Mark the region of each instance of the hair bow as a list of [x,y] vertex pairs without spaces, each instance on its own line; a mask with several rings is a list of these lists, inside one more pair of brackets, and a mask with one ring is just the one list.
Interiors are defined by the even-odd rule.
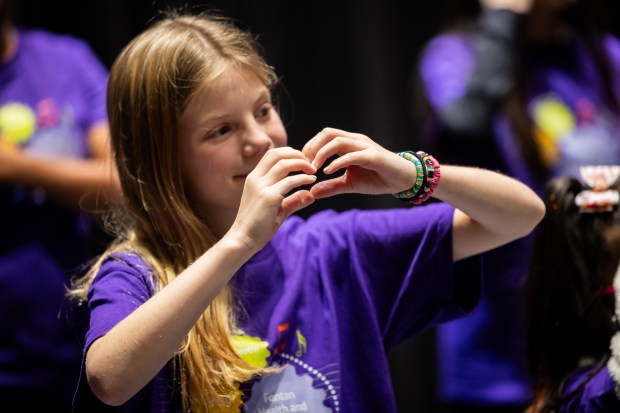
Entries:
[[584,166],[580,167],[580,174],[583,181],[590,189],[586,189],[577,194],[575,198],[575,204],[579,207],[581,212],[604,212],[611,211],[620,201],[620,195],[616,189],[610,189],[611,186],[615,184],[620,175],[620,165],[598,165],[594,166]]

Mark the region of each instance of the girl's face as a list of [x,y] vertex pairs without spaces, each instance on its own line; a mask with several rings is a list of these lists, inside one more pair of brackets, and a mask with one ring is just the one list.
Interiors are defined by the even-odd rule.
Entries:
[[287,135],[279,115],[272,104],[270,92],[263,82],[248,68],[229,68],[208,87],[201,90],[193,97],[181,118],[181,166],[187,193],[197,205],[203,217],[207,218],[212,225],[222,226],[216,230],[224,231],[232,224],[237,212],[246,177],[251,172],[268,149],[286,145]]

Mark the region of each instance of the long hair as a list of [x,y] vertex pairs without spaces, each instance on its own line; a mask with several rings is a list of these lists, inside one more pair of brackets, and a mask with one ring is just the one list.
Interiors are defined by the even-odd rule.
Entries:
[[[525,87],[530,76],[527,64],[529,51],[531,46],[521,31],[517,43],[517,65],[512,88],[498,107],[506,116],[511,127],[520,156],[525,162],[532,175],[542,187],[549,177],[549,170],[534,135],[534,122],[528,113],[526,91]],[[603,97],[610,108],[616,115],[620,115],[619,97],[615,95],[613,88],[613,75],[610,62],[604,46],[604,37],[607,32],[607,23],[604,18],[602,0],[580,0],[560,14],[561,19],[570,25],[582,41],[594,63],[595,68],[602,80],[604,86]],[[452,32],[468,34],[477,30],[477,21],[482,11],[479,0],[454,0],[447,3],[445,10],[443,32]],[[433,114],[427,98],[423,92],[423,87],[417,71],[413,83],[414,123],[423,124],[429,119],[433,120]],[[463,144],[459,143],[455,150],[458,154],[462,154]],[[435,151],[441,154],[445,149],[440,145]],[[450,159],[451,153],[443,153],[443,157]],[[422,133],[434,133],[429,131],[422,128]],[[462,162],[462,156],[453,161]],[[471,159],[477,159],[474,151]],[[523,24],[527,25],[527,17]]]
[[[219,75],[232,66],[249,68],[270,88],[277,82],[274,71],[261,56],[259,46],[254,37],[236,28],[233,23],[215,15],[191,16],[172,11],[130,42],[117,57],[110,71],[107,95],[107,105],[113,149],[124,196],[123,208],[112,223],[118,239],[96,262],[85,277],[75,283],[70,295],[83,301],[103,260],[116,251],[137,251],[153,268],[158,288],[165,286],[214,244],[217,240],[207,221],[200,216],[188,198],[182,177],[180,163],[179,120],[195,93],[208,87]],[[184,410],[198,413],[229,404],[237,391],[238,384],[270,369],[256,369],[245,362],[233,351],[228,339],[236,325],[234,301],[230,290],[227,286],[212,302],[182,344],[174,360],[178,361]]]
[[585,189],[582,183],[575,178],[561,177],[550,180],[545,194],[546,214],[535,233],[527,285],[528,309],[528,325],[527,340],[530,372],[534,389],[534,401],[527,413],[551,413],[563,400],[562,389],[565,379],[577,368],[585,364],[597,364],[602,368],[610,353],[609,344],[616,327],[613,322],[614,308],[614,295],[609,290],[620,259],[619,248],[609,241],[610,232],[620,228],[620,216],[617,205],[611,212],[582,213],[575,204],[575,198],[579,192]]

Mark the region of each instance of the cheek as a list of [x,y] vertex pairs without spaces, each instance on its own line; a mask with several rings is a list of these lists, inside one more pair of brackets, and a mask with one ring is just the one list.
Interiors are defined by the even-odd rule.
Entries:
[[277,147],[282,147],[287,145],[287,136],[286,132],[283,128],[280,133],[273,138],[274,146]]
[[281,147],[287,145],[287,134],[286,130],[279,117],[270,124],[269,135],[273,142],[275,147]]
[[213,160],[218,158],[211,158],[207,156],[199,155],[198,152],[185,158],[183,169],[183,175],[185,184],[192,194],[197,194],[199,188],[203,187],[210,182],[212,177],[214,176],[213,171],[217,166],[213,164]]

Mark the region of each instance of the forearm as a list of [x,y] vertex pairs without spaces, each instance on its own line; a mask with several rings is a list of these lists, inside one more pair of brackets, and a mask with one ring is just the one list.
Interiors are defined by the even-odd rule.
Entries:
[[59,158],[30,156],[24,154],[19,161],[19,167],[15,168],[5,180],[15,185],[21,185],[31,188],[40,188],[53,200],[74,208],[93,206],[97,196],[106,199],[120,196],[120,187],[115,169],[109,161],[100,158],[90,159]]
[[174,355],[189,332],[207,307],[239,268],[251,255],[246,246],[231,237],[225,237],[210,249],[165,287],[118,324],[105,335],[94,342],[87,352],[86,370],[89,383],[95,394],[104,402],[113,405],[119,405],[127,401],[149,382]]
[[545,208],[543,202],[529,187],[514,179],[492,171],[475,168],[441,165],[441,178],[433,196],[456,207],[453,232],[454,260],[458,260],[504,244],[529,234],[543,217]]
[[108,123],[103,120],[92,125],[87,132],[87,150],[92,155],[88,158],[59,157],[40,154],[36,155],[20,149],[13,150],[0,148],[0,185],[15,185],[41,189],[52,200],[72,208],[85,208],[89,210],[99,207],[98,202],[121,197],[120,185],[111,154]]

